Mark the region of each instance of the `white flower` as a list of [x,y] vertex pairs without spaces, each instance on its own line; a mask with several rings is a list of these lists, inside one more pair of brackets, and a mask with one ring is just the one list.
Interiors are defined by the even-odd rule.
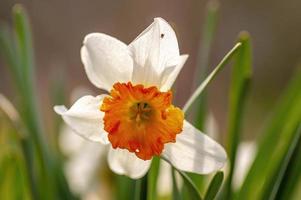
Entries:
[[135,179],[144,176],[150,167],[152,155],[162,156],[180,170],[202,174],[207,174],[222,168],[226,160],[226,154],[223,148],[213,140],[199,131],[183,118],[183,114],[181,110],[171,104],[172,96],[170,89],[189,55],[180,55],[176,36],[173,30],[167,22],[160,18],[155,18],[153,23],[131,43],[127,45],[115,38],[101,33],[93,33],[86,36],[81,51],[81,57],[89,80],[97,87],[109,91],[110,95],[86,96],[79,99],[69,110],[64,106],[54,106],[55,111],[62,116],[65,122],[80,136],[100,144],[111,144],[108,156],[108,162],[110,167],[115,173],[128,176]]

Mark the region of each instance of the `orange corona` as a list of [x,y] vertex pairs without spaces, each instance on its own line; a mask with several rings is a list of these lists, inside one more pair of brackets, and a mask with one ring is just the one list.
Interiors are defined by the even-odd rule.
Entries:
[[183,112],[178,108],[172,105],[172,91],[161,92],[155,87],[150,87],[146,88],[142,85],[136,85],[134,86],[130,83],[115,83],[111,91],[109,96],[105,98],[101,106],[100,110],[105,112],[104,121],[104,129],[109,133],[108,138],[114,148],[126,149],[136,154],[140,158],[144,160],[149,160],[155,155],[160,155],[164,147],[164,144],[170,142],[175,142],[176,138],[176,135],[182,131],[184,116]]

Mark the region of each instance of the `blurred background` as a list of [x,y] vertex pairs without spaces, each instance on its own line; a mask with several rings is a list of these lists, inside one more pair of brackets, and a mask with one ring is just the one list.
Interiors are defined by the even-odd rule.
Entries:
[[[57,80],[63,79],[64,87],[64,93],[70,105],[76,100],[70,97],[75,88],[82,87],[87,88],[95,94],[102,93],[89,82],[80,59],[80,50],[84,36],[92,32],[101,32],[115,37],[128,44],[153,21],[153,17],[161,17],[168,21],[174,28],[178,38],[181,54],[189,54],[190,56],[178,78],[175,87],[175,104],[182,107],[195,88],[192,79],[197,66],[197,56],[202,45],[202,30],[205,20],[207,1],[201,0],[154,0],[150,1],[132,0],[113,0],[68,1],[54,0],[50,1],[32,0],[0,0],[0,22],[12,23],[11,11],[14,3],[22,3],[27,10],[33,31],[33,38],[36,62],[36,83],[44,119],[44,124],[48,129],[52,130],[53,104],[50,89]],[[279,0],[247,1],[229,0],[220,2],[217,26],[212,45],[208,66],[210,72],[233,46],[240,31],[245,30],[250,32],[253,50],[253,75],[251,83],[251,89],[247,101],[245,116],[243,127],[243,140],[252,140],[256,138],[271,114],[271,110],[300,62],[301,54],[301,0],[295,0],[283,1]],[[226,67],[208,87],[208,106],[215,119],[219,136],[224,142],[227,123],[228,93],[231,67]],[[9,75],[10,71],[0,56],[0,92],[14,102],[17,98],[13,90],[14,84]]]

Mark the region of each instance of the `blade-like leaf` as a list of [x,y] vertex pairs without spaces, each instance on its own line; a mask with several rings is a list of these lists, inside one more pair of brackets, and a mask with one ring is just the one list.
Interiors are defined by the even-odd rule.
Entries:
[[172,176],[172,183],[173,187],[172,190],[172,194],[173,200],[181,200],[182,198],[181,193],[180,193],[176,177],[175,173],[175,169],[172,168],[171,172]]
[[26,171],[26,161],[23,156],[22,146],[21,141],[26,135],[22,131],[18,113],[14,107],[4,96],[0,94],[0,144],[1,148],[0,155],[0,178],[1,176],[0,185],[0,199],[31,199],[29,198],[32,194],[32,191],[30,191],[32,182],[30,182],[28,175],[28,171]]
[[225,56],[221,61],[216,67],[207,77],[201,84],[194,92],[191,96],[186,103],[183,108],[183,112],[187,112],[187,111],[190,107],[192,104],[203,91],[206,87],[214,78],[218,73],[231,59],[236,52],[237,52],[241,45],[241,43],[237,43]]
[[[34,71],[33,52],[31,30],[28,18],[25,9],[21,5],[17,4],[13,8],[13,14],[16,46],[19,63],[20,64],[19,69],[22,76],[20,81],[18,81],[22,84],[18,87],[22,89],[18,91],[21,98],[21,100],[18,106],[19,108],[21,117],[32,139],[33,147],[35,151],[35,155],[29,155],[32,157],[34,156],[37,161],[36,170],[35,175],[34,175],[36,191],[38,191],[34,198],[37,199],[41,198],[46,199],[54,198],[56,192],[52,191],[51,187],[57,186],[52,184],[53,174],[51,177],[48,173],[50,172],[50,163],[45,159],[48,159],[48,155],[46,152],[47,147],[41,127],[41,122],[38,110],[37,103],[36,94],[34,84]],[[28,144],[25,145],[28,147]],[[42,185],[42,181],[43,183],[43,188]]]
[[152,161],[151,167],[147,175],[148,177],[147,181],[148,179],[147,188],[148,186],[147,193],[147,200],[156,200],[157,198],[157,194],[156,190],[157,186],[157,182],[160,168],[160,158],[158,157],[154,157]]
[[289,162],[292,158],[292,156],[294,152],[295,151],[299,140],[300,140],[301,130],[301,124],[296,131],[296,133],[287,151],[285,156],[284,156],[282,161],[278,168],[278,169],[275,170],[274,175],[271,179],[268,180],[268,183],[265,184],[265,186],[263,198],[269,200],[273,200],[275,199],[280,186],[281,182],[284,178],[284,175],[289,163]]
[[12,36],[12,32],[7,24],[1,24],[0,27],[0,52],[1,56],[5,59],[10,69],[13,76],[13,80],[18,90],[21,90],[20,86],[22,85],[21,80],[22,74],[20,70],[19,69],[20,67],[19,58],[17,54],[16,46]]
[[275,170],[279,169],[290,147],[294,141],[297,127],[300,125],[301,115],[301,95],[300,91],[301,87],[301,69],[295,75],[290,83],[281,100],[277,106],[267,127],[259,144],[258,151],[255,159],[237,197],[239,199],[258,199],[262,198],[267,185],[274,177]]
[[[209,61],[212,43],[214,37],[218,19],[219,7],[219,2],[215,0],[210,0],[207,5],[206,14],[202,35],[199,45],[199,49],[197,57],[197,63],[195,72],[194,83],[195,88],[202,83],[205,78],[207,73],[208,73]],[[204,91],[195,101],[193,104],[195,113],[194,114],[194,124],[198,129],[203,130],[206,116],[206,94]]]
[[231,82],[229,96],[228,134],[227,143],[227,147],[230,163],[230,168],[228,177],[225,186],[224,194],[226,199],[231,199],[232,193],[232,181],[236,158],[237,150],[241,136],[241,129],[244,110],[246,97],[248,90],[251,76],[252,62],[250,38],[248,33],[242,32],[239,36],[239,42],[242,44],[239,50],[235,56],[235,61],[232,69]]
[[224,173],[220,171],[221,172],[217,172],[213,178],[207,190],[206,194],[204,198],[204,200],[214,200],[216,196],[219,191],[223,181],[224,177]]
[[[22,76],[20,82],[22,84],[20,93],[21,93],[22,101],[23,105],[20,106],[21,116],[25,122],[28,127],[30,133],[35,140],[41,143],[42,137],[40,123],[40,118],[38,115],[37,104],[34,80],[34,68],[33,55],[32,40],[30,26],[27,15],[24,9],[21,5],[18,4],[13,7],[13,13],[16,37],[17,51],[20,61],[20,65],[19,69]],[[45,145],[43,144],[37,144],[40,145]]]
[[278,192],[276,196],[276,199],[286,200],[287,199],[293,199],[296,192],[300,190],[300,187],[298,187],[298,183],[300,182],[301,178],[301,139],[299,138],[298,142],[289,163],[284,175],[284,176],[279,187]]
[[[209,0],[206,7],[205,21],[203,25],[202,36],[199,43],[196,68],[194,74],[194,79],[193,90],[204,81],[208,72],[209,62],[212,44],[216,29],[218,19],[219,9],[219,2],[216,0]],[[192,118],[193,116],[193,122],[194,126],[200,130],[204,130],[204,125],[206,120],[207,112],[207,105],[206,101],[207,97],[205,90],[193,103],[193,109],[190,109]],[[197,186],[201,191],[204,187],[205,177],[195,174],[188,174]]]
[[198,189],[189,176],[184,172],[176,168],[171,164],[169,160],[163,157],[160,158],[162,159],[169,163],[181,176],[183,178],[185,187],[187,187],[187,188],[189,192],[190,199],[195,200],[200,200],[202,199],[199,193]]
[[24,8],[18,4],[13,7],[14,30],[10,32],[3,26],[1,27],[0,36],[0,45],[1,51],[11,71],[17,87],[16,93],[19,101],[17,106],[23,126],[29,137],[25,138],[22,138],[21,143],[24,157],[26,161],[26,166],[31,184],[32,196],[33,199],[53,199],[69,197],[67,198],[72,200],[72,197],[63,175],[62,169],[56,165],[54,158],[48,151],[48,145],[44,138],[46,134],[42,129],[40,113],[38,108],[36,88],[35,85],[34,63],[31,30],[28,18]]
[[189,192],[190,199],[195,200],[200,200],[202,199],[199,193],[198,189],[191,179],[190,178],[186,173],[176,169],[183,179],[184,181],[184,186],[187,187],[187,188]]
[[135,187],[134,200],[147,200],[147,189],[148,177],[146,174],[145,176],[139,179],[135,180]]

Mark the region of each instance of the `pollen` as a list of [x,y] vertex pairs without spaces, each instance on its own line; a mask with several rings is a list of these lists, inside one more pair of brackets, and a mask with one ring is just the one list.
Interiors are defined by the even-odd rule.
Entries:
[[105,114],[104,119],[104,128],[108,133],[108,138],[111,143],[113,148],[117,148],[126,149],[131,152],[135,153],[137,157],[144,160],[148,160],[155,156],[159,156],[162,152],[164,148],[164,143],[176,142],[176,135],[182,132],[184,116],[183,112],[178,108],[172,105],[172,91],[160,92],[157,87],[148,87],[146,88],[142,85],[133,85],[130,83],[115,83],[110,93],[110,95],[105,98],[100,108]]

